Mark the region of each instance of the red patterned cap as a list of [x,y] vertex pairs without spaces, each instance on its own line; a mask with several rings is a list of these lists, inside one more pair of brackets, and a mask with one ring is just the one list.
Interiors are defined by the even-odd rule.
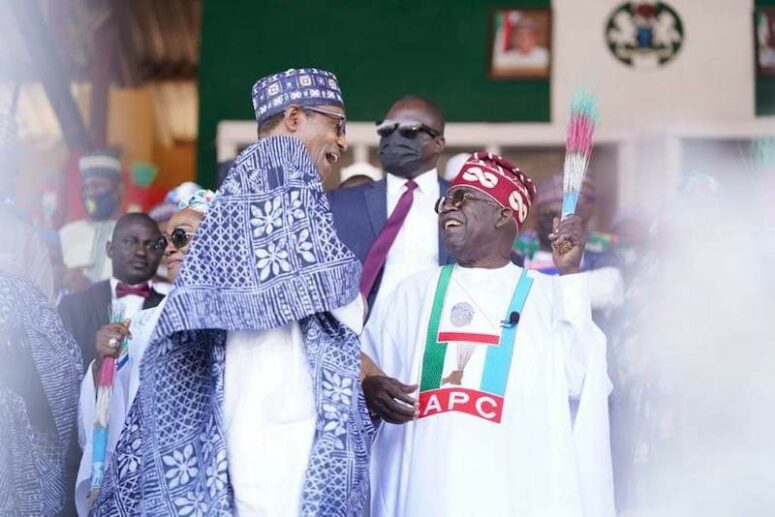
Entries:
[[492,153],[482,152],[476,152],[462,166],[456,178],[452,181],[450,189],[461,186],[465,186],[479,191],[491,197],[502,206],[512,210],[518,229],[521,229],[527,218],[532,201],[536,194],[536,187],[532,180],[505,159]]

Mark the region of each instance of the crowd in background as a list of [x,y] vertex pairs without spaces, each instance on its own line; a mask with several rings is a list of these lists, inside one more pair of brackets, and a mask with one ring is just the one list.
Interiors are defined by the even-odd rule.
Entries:
[[[95,150],[84,154],[79,163],[84,217],[56,229],[36,225],[17,209],[13,199],[15,167],[12,123],[8,120],[2,147],[3,193],[2,219],[4,247],[0,259],[4,312],[2,344],[10,351],[3,363],[0,442],[12,444],[0,459],[0,478],[13,481],[16,492],[2,503],[22,514],[37,496],[45,515],[76,511],[85,516],[91,501],[93,422],[97,418],[101,367],[107,357],[121,365],[124,340],[148,344],[168,295],[175,285],[198,229],[218,195],[190,182],[176,187],[148,213],[122,213],[122,164],[113,151]],[[649,462],[659,461],[660,443],[674,444],[681,409],[673,397],[677,377],[670,372],[655,377],[643,348],[643,330],[654,294],[653,276],[661,274],[660,247],[687,237],[672,224],[680,221],[684,232],[694,231],[686,203],[694,202],[704,210],[719,203],[718,183],[701,175],[693,175],[676,195],[678,208],[661,216],[642,210],[621,211],[613,225],[615,235],[597,233],[591,228],[596,202],[593,170],[584,187],[577,212],[587,233],[581,268],[588,285],[594,320],[607,336],[608,376],[614,386],[610,400],[611,438],[618,510],[629,510],[649,490],[633,481]],[[443,173],[437,165],[444,148],[444,114],[432,100],[411,94],[395,101],[378,126],[380,168],[360,162],[342,170],[340,187],[326,194],[337,235],[364,268],[357,286],[365,301],[364,313],[378,310],[401,281],[425,270],[456,262],[446,247],[439,224],[440,202],[471,155],[454,156]],[[533,227],[513,241],[511,257],[513,264],[551,276],[559,273],[552,255],[552,238],[562,201],[562,177],[558,170],[550,180],[538,186],[533,205]],[[140,383],[138,367],[117,370],[110,413],[114,422],[126,419]],[[39,471],[46,476],[39,485],[20,475],[31,467],[12,455],[21,450],[41,451]],[[270,204],[266,213],[244,222],[256,238],[281,227],[272,220]],[[364,396],[371,407],[385,387],[364,384]],[[113,425],[106,439],[108,451],[114,450],[121,439],[119,425]],[[267,270],[284,268],[281,255],[266,258]],[[145,350],[137,346],[126,360],[138,366]],[[259,131],[272,129],[273,118],[259,117]],[[337,114],[312,106],[321,116],[339,120]],[[58,344],[43,341],[42,335],[60,335]],[[119,315],[108,310],[119,299],[123,308]],[[232,182],[239,178],[240,161],[232,167]],[[400,408],[383,408],[400,420]],[[62,472],[67,481],[57,485],[56,472]]]

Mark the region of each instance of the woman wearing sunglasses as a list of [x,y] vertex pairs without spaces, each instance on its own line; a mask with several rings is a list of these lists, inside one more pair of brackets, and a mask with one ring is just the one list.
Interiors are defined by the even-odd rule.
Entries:
[[187,254],[193,237],[214,198],[214,192],[207,190],[199,190],[187,200],[181,201],[178,212],[174,214],[167,224],[167,231],[164,235],[166,242],[166,246],[163,260],[166,266],[170,282],[174,282],[179,272],[186,254]]
[[[166,301],[166,297],[156,307],[135,313],[129,325],[129,340],[125,355],[119,353],[119,342],[109,355],[117,357],[117,368],[114,380],[112,396],[110,402],[106,461],[112,455],[125,420],[138,389],[140,362]],[[213,192],[208,190],[199,190],[179,203],[178,210],[170,219],[163,239],[165,246],[163,261],[166,265],[170,282],[174,283],[198,227],[204,218],[215,196]],[[91,482],[93,438],[92,434],[96,413],[95,407],[96,389],[92,375],[86,375],[81,386],[79,418],[79,434],[82,438],[81,446],[83,451],[76,484],[75,500],[79,516],[87,516],[89,509],[88,499]]]

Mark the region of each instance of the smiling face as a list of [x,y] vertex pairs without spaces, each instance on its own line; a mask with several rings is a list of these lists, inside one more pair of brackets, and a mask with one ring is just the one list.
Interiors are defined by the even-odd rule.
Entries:
[[472,188],[460,186],[450,190],[440,208],[439,222],[446,247],[458,260],[463,265],[473,265],[494,257],[501,257],[505,243],[505,253],[507,257],[516,232],[516,225],[511,210],[502,207],[490,197]]
[[[283,120],[278,126],[278,132],[274,131],[270,134],[289,134],[298,138],[305,144],[320,175],[323,182],[332,174],[335,165],[347,148],[347,140],[344,134],[340,135],[337,129],[337,119],[332,116],[305,110],[296,106],[291,106],[284,113]],[[318,107],[323,110],[344,115],[344,111],[340,106],[322,105]]]
[[[164,262],[167,268],[168,276],[170,281],[174,282],[182,266],[183,261],[191,246],[192,237],[196,232],[200,223],[205,218],[203,214],[189,208],[186,208],[175,213],[166,226],[165,238],[167,239],[167,245],[164,251]],[[177,230],[187,236],[187,241],[185,245],[180,248],[176,248],[172,241],[172,235]]]

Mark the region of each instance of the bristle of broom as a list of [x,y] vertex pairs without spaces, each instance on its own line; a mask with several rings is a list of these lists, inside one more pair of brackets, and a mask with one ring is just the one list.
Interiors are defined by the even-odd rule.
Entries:
[[580,88],[574,95],[571,105],[571,115],[568,127],[566,142],[566,152],[563,175],[563,216],[575,213],[577,202],[591,156],[594,142],[594,130],[599,116],[596,98],[590,93]]

